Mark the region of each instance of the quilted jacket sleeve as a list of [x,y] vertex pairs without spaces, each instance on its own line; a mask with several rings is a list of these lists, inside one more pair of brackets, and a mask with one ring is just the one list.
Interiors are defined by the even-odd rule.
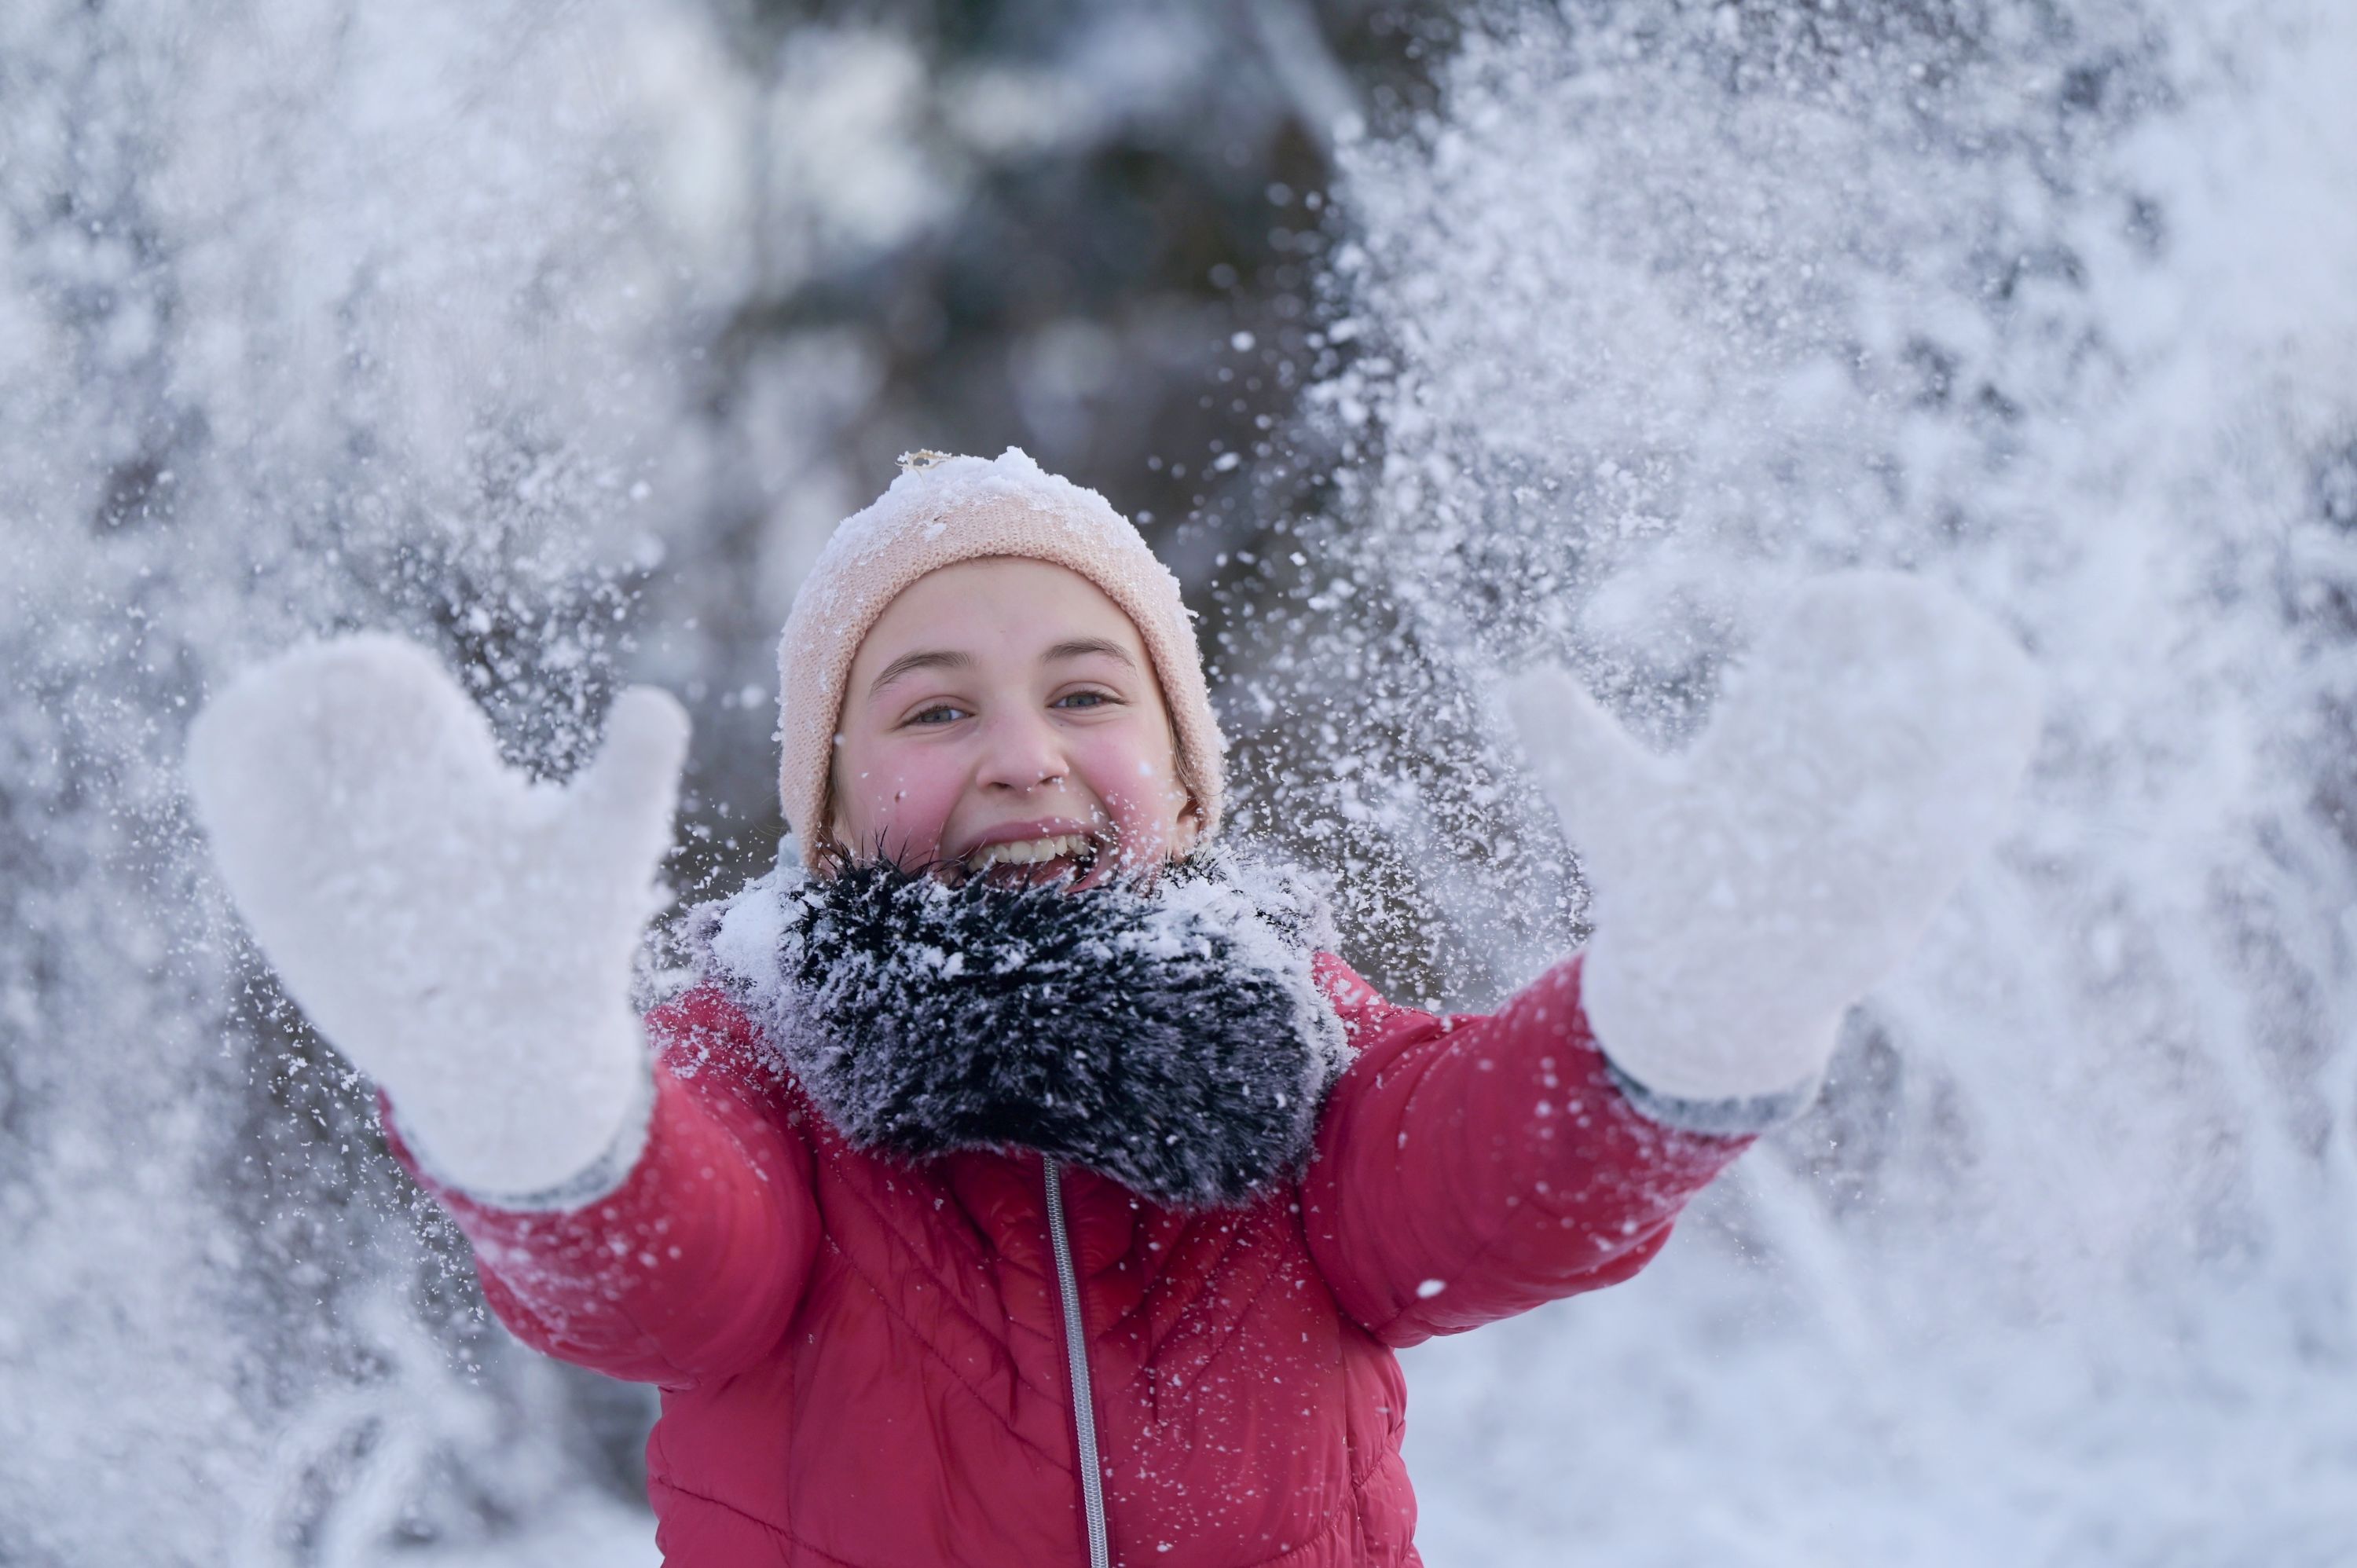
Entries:
[[554,1212],[501,1208],[437,1185],[422,1174],[388,1113],[385,1127],[393,1153],[441,1200],[472,1246],[487,1302],[516,1336],[547,1354],[615,1377],[679,1389],[741,1370],[775,1345],[797,1307],[822,1230],[811,1190],[811,1154],[776,1090],[750,1058],[751,1025],[722,992],[706,987],[648,1015],[644,1023],[657,1052],[652,1113],[643,1150],[619,1187],[576,1208]]
[[1683,1131],[1644,1113],[1594,1043],[1579,1002],[1579,959],[1557,964],[1492,1015],[1442,1017],[1388,1004],[1339,960],[1321,956],[1318,973],[1359,1053],[1329,1100],[1302,1195],[1311,1250],[1340,1304],[1382,1342],[1398,1348],[1497,1320],[1552,1300],[1630,1278],[1662,1248],[1683,1205],[1753,1141],[1751,1137]]

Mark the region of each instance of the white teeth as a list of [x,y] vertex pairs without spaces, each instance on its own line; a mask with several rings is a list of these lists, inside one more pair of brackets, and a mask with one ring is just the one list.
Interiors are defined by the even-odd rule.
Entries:
[[1076,857],[1086,852],[1090,842],[1084,834],[1063,834],[987,845],[968,856],[968,864],[975,869],[985,869],[998,864],[1027,865],[1043,864],[1059,858]]

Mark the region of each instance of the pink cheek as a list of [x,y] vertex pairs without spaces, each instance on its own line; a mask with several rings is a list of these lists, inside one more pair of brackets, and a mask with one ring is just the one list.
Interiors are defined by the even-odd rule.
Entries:
[[862,806],[852,824],[861,842],[852,846],[858,854],[871,852],[879,837],[892,854],[904,860],[930,860],[938,854],[943,830],[960,795],[961,778],[942,768],[924,766],[924,758],[890,758],[867,770],[867,778],[854,784]]
[[1144,842],[1148,835],[1167,841],[1173,830],[1178,806],[1168,769],[1141,756],[1136,746],[1110,746],[1087,757],[1082,772],[1092,791],[1131,842]]

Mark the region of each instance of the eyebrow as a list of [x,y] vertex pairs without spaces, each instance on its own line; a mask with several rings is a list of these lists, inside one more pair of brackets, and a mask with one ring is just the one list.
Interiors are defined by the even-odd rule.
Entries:
[[1108,656],[1134,670],[1137,667],[1128,652],[1116,643],[1103,639],[1078,639],[1060,642],[1049,649],[1043,657],[1043,662],[1094,655]]
[[920,650],[904,655],[888,664],[871,683],[868,693],[872,696],[903,676],[921,669],[962,670],[971,668],[974,661],[970,654],[948,650]]

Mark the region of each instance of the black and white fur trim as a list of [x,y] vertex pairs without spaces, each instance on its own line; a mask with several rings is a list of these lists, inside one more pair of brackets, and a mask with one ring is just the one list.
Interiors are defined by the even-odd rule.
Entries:
[[686,932],[707,976],[727,987],[760,1026],[770,1064],[796,1080],[853,1144],[920,1159],[957,1150],[1028,1148],[1071,1161],[1173,1208],[1235,1206],[1264,1193],[1306,1159],[1325,1093],[1350,1058],[1339,1019],[1310,977],[1312,954],[1332,941],[1323,900],[1297,875],[1206,851],[1165,870],[1149,887],[1117,883],[1074,893],[1060,883],[1010,887],[974,879],[957,885],[874,860],[818,878],[786,865],[691,915]]

